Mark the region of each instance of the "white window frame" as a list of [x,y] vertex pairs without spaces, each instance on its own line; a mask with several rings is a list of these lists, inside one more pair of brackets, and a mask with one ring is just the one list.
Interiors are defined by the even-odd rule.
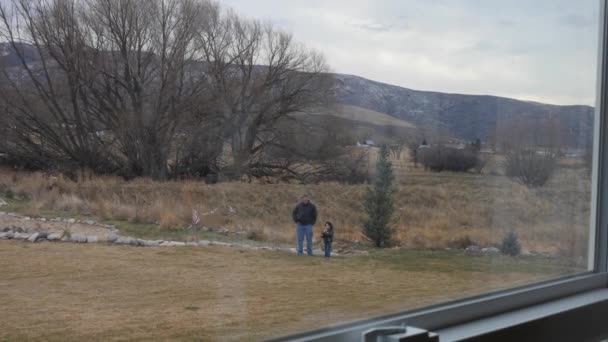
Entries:
[[[421,328],[431,331],[439,332],[439,339],[443,342],[441,331],[450,331],[453,337],[455,329],[461,338],[467,334],[465,330],[473,330],[473,323],[482,321],[496,330],[516,324],[521,326],[527,322],[532,322],[544,317],[551,317],[547,313],[557,313],[572,312],[574,318],[582,307],[591,307],[591,305],[608,303],[608,59],[608,11],[607,0],[598,0],[600,10],[596,105],[594,119],[594,127],[592,187],[589,252],[589,271],[585,273],[521,287],[487,294],[428,307],[355,322],[274,339],[269,341],[318,341],[322,342],[349,341],[361,341],[363,332],[383,327],[407,325]],[[544,312],[535,316],[532,312],[527,316],[526,311],[534,308]],[[486,321],[490,316],[493,320],[493,326]],[[578,317],[580,322],[592,321],[584,318]],[[553,336],[551,341],[557,341],[560,336]],[[608,334],[608,326],[604,332]]]

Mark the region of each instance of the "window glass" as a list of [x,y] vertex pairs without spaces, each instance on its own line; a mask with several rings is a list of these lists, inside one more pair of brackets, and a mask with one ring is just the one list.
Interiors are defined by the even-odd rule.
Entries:
[[490,1],[393,0],[367,1],[123,0],[0,0],[0,292],[1,340],[42,339],[259,340],[539,282],[590,270],[589,245],[595,228],[590,220],[592,154],[596,93],[599,2],[594,0]]

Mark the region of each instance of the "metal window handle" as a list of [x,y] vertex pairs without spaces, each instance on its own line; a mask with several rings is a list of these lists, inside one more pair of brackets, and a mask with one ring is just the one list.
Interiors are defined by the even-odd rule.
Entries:
[[439,342],[439,337],[436,333],[429,332],[423,329],[403,325],[401,326],[388,326],[369,329],[362,334],[362,342]]

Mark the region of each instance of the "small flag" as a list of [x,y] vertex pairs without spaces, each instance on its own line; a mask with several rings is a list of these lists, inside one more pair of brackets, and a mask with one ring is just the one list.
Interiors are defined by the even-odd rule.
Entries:
[[192,211],[192,222],[193,226],[194,226],[200,223],[200,218],[197,211],[194,208]]

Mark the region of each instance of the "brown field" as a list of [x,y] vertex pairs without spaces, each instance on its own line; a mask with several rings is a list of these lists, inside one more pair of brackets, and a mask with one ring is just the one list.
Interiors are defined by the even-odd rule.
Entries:
[[1,341],[43,340],[48,341],[137,341],[160,340],[211,341],[250,341],[332,325],[337,323],[462,297],[494,289],[500,289],[582,270],[558,259],[490,256],[470,257],[461,253],[395,250],[373,252],[368,256],[340,257],[327,261],[319,257],[297,257],[288,254],[217,247],[201,248],[152,248],[120,247],[97,244],[29,243],[0,240],[0,299]]
[[[40,215],[91,215],[101,220],[110,221],[136,235],[149,236],[145,227],[157,227],[154,236],[161,238],[165,235],[178,238],[189,224],[192,207],[203,213],[203,225],[249,232],[270,244],[293,244],[295,233],[290,217],[291,210],[301,194],[310,193],[319,208],[321,221],[330,220],[336,224],[338,244],[367,243],[360,232],[365,216],[362,203],[366,185],[346,185],[335,183],[311,185],[289,184],[262,184],[235,182],[207,185],[199,181],[154,182],[145,178],[127,182],[119,178],[83,175],[77,183],[58,175],[49,176],[38,173],[21,173],[3,170],[0,174],[0,197],[3,189],[13,195],[9,201],[11,210],[35,216]],[[530,189],[500,175],[500,162],[491,163],[484,174],[462,173],[429,173],[403,160],[394,160],[397,188],[395,203],[397,208],[393,223],[396,245],[409,248],[463,248],[472,243],[487,246],[499,244],[506,231],[513,229],[517,232],[524,249],[567,257],[586,258],[589,215],[590,185],[589,178],[579,161],[562,161],[562,166],[547,186],[537,189]]]

